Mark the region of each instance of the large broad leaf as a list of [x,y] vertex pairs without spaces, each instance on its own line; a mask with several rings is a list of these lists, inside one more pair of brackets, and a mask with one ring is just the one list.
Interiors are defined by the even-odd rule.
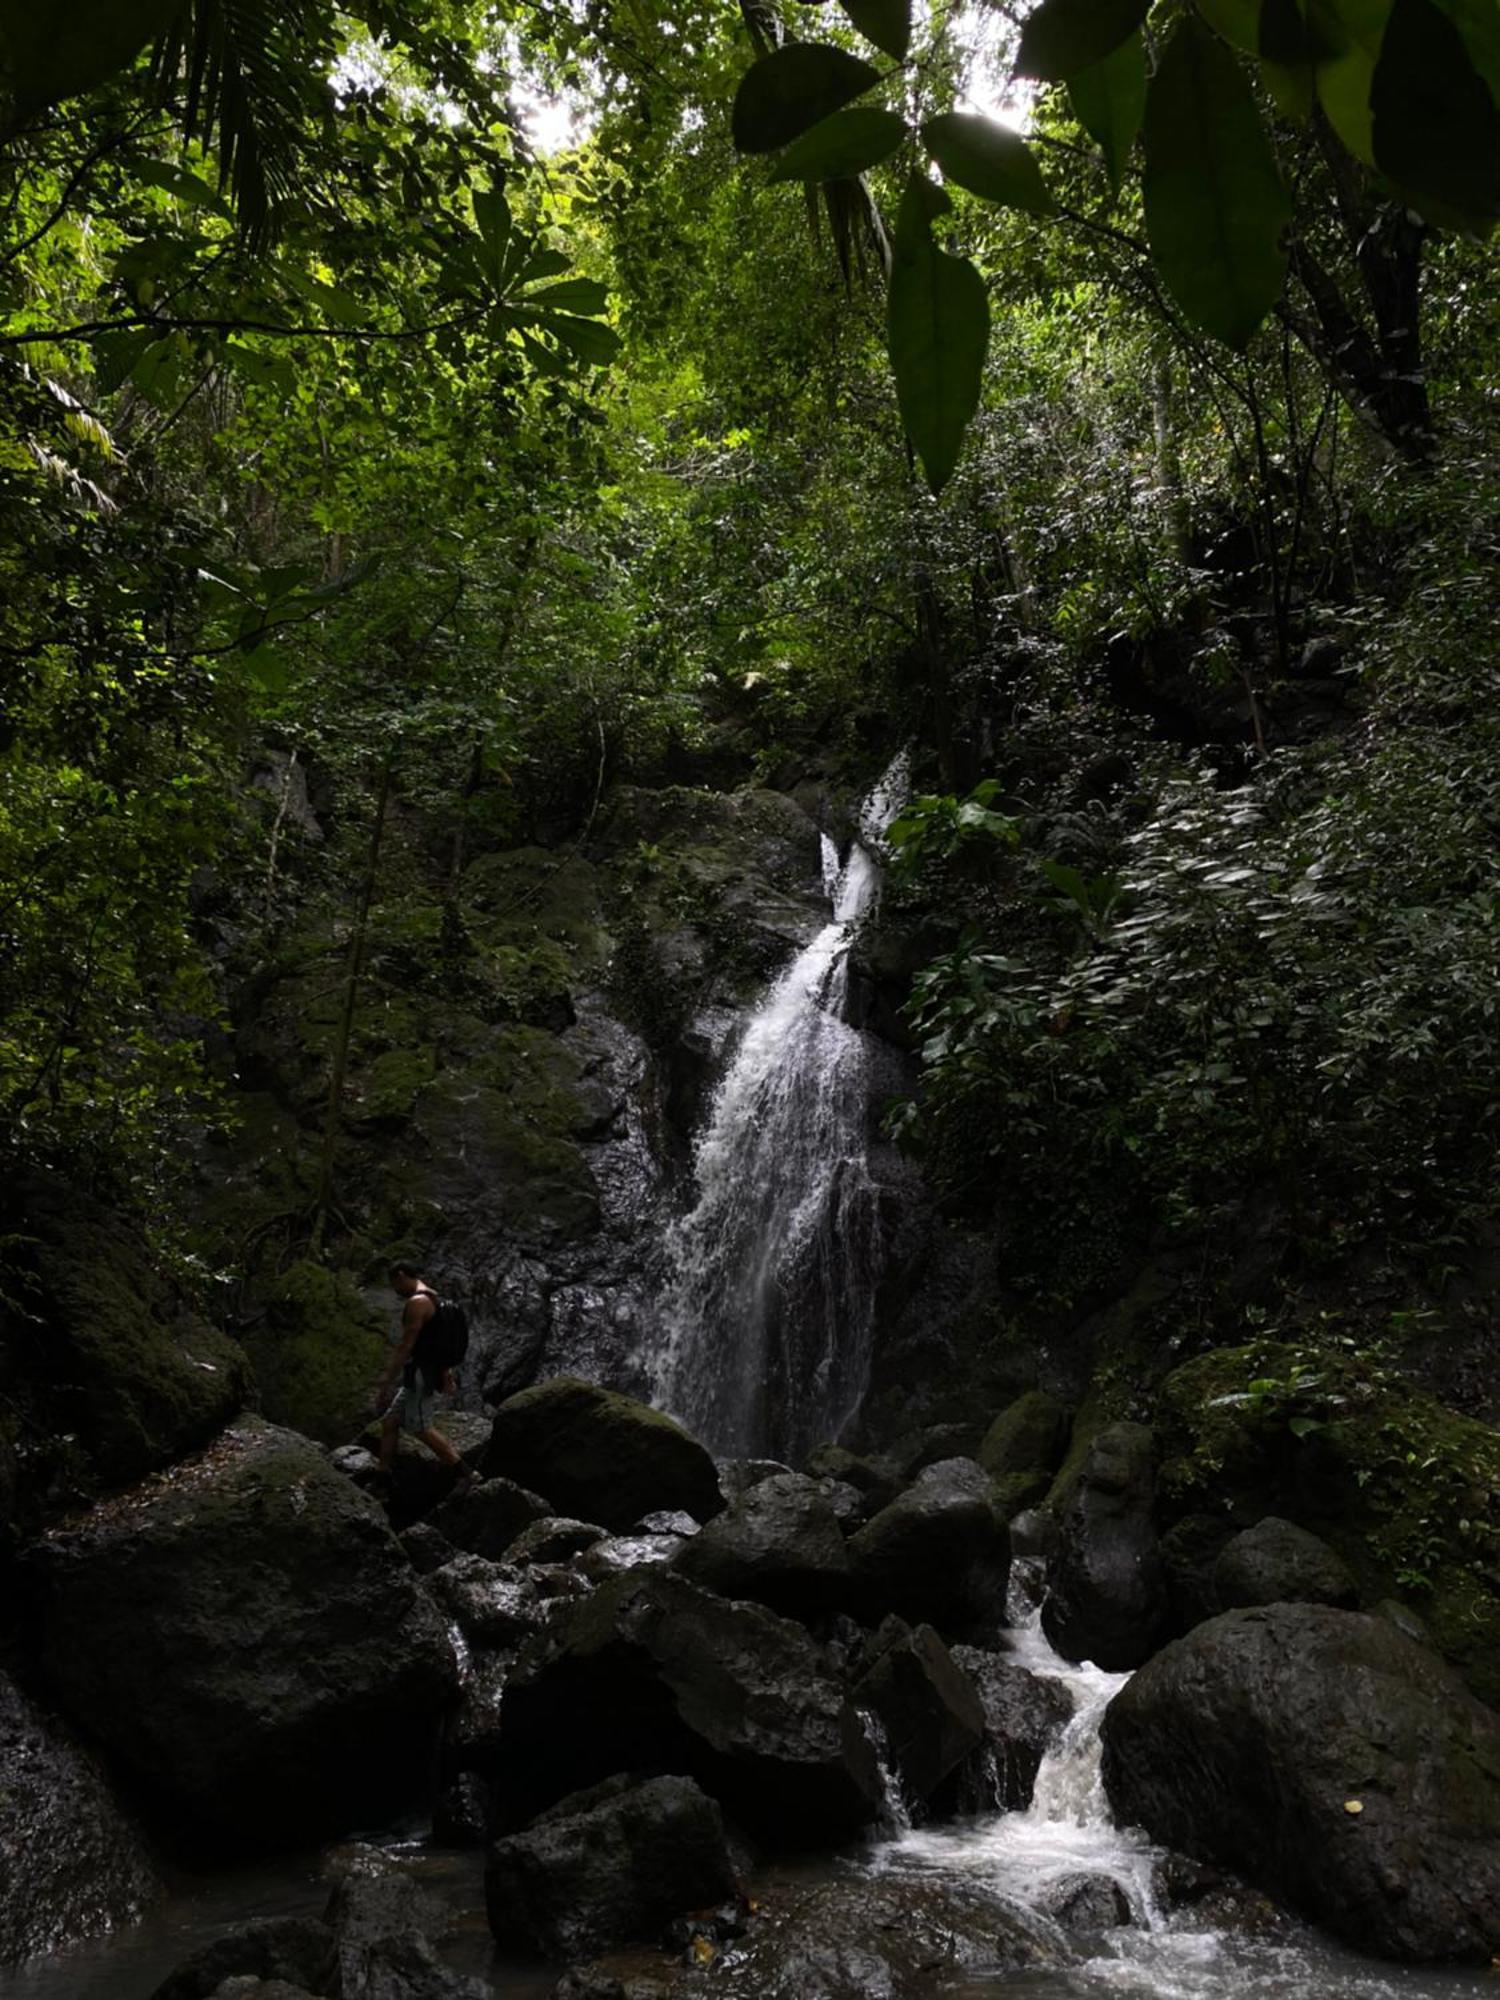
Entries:
[[901,201],[895,235],[889,297],[889,344],[902,420],[934,493],[940,492],[955,468],[964,433],[978,403],[989,336],[989,307],[983,283],[973,264],[940,250],[933,236],[932,217],[947,207],[946,198],[923,175],[913,173]]
[[548,313],[539,322],[569,348],[580,360],[593,365],[607,366],[617,357],[622,345],[619,335],[610,327],[597,320],[560,313]]
[[1485,71],[1500,71],[1500,52],[1494,47],[1493,8],[1480,0],[1453,0],[1445,9],[1428,0],[1394,0],[1370,94],[1375,162],[1431,220],[1487,229],[1500,217],[1500,109]]
[[64,0],[50,7],[37,0],[7,0],[0,8],[0,92],[12,92],[21,105],[31,107],[57,102],[89,90],[124,68],[185,9],[185,0]]
[[1051,213],[1055,206],[1030,151],[1018,134],[996,122],[973,114],[947,111],[924,124],[920,136],[947,179],[984,199],[1039,215]]
[[879,73],[872,65],[843,50],[822,44],[789,44],[758,60],[742,79],[735,97],[732,122],[734,143],[744,153],[770,152],[786,145],[879,82]]
[[1023,24],[1017,64],[1018,73],[1045,81],[1065,81],[1102,61],[1143,24],[1152,0],[1044,0]]
[[1370,101],[1374,75],[1390,13],[1390,0],[1309,0],[1309,16],[1317,21],[1332,51],[1319,65],[1316,78],[1319,100],[1323,111],[1344,145],[1369,167],[1375,164]]
[[1140,129],[1144,112],[1147,84],[1143,36],[1138,31],[1102,62],[1076,74],[1067,85],[1072,108],[1082,127],[1100,146],[1112,185],[1119,189],[1129,154]]
[[473,193],[472,204],[483,247],[480,258],[483,269],[497,287],[503,281],[507,249],[511,240],[512,214],[503,191],[498,187]]
[[1258,54],[1260,49],[1261,0],[1196,0],[1198,10],[1211,27],[1235,46],[1251,54]]
[[589,315],[603,314],[609,305],[607,288],[598,280],[579,276],[549,284],[527,295],[527,304]]
[[875,106],[853,106],[819,122],[790,146],[770,177],[773,182],[796,180],[818,181],[851,178],[884,160],[899,146],[909,128],[897,113]]
[[1154,261],[1169,291],[1193,323],[1233,347],[1243,349],[1280,296],[1287,262],[1280,239],[1291,210],[1247,76],[1229,49],[1188,15],[1179,23],[1149,87],[1145,119],[1145,215]]
[[899,62],[905,59],[911,40],[911,0],[839,0],[844,12],[859,32],[884,52]]

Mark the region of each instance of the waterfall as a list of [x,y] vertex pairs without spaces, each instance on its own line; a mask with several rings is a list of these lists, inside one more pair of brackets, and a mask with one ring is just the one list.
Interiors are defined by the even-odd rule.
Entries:
[[868,1166],[870,1039],[846,1020],[850,931],[878,896],[880,838],[905,796],[908,765],[903,752],[860,808],[859,833],[841,867],[833,843],[824,837],[824,877],[832,918],[780,976],[748,1022],[695,1148],[696,1203],[669,1233],[660,1343],[650,1367],[653,1398],[720,1454],[800,1457],[817,1442],[838,1437],[858,1408],[868,1376],[875,1292],[883,1250],[878,1190]]

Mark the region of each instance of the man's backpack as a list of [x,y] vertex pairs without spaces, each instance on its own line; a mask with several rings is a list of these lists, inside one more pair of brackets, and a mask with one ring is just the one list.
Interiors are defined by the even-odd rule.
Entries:
[[459,1366],[467,1355],[469,1341],[469,1332],[466,1314],[461,1304],[453,1300],[439,1300],[432,1315],[424,1325],[415,1343],[412,1360],[428,1383],[437,1383],[445,1371]]

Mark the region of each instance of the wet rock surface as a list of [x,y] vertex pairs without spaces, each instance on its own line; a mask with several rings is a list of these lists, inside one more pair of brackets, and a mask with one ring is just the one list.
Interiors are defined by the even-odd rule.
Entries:
[[146,1842],[111,1791],[103,1771],[60,1721],[41,1710],[5,1675],[0,1672],[0,1967],[133,1923],[162,1889]]
[[1009,1540],[991,1505],[989,1476],[974,1462],[957,1458],[932,1465],[849,1539],[849,1554],[862,1601],[879,1616],[891,1611],[906,1619],[929,1622],[947,1638],[965,1638],[994,1631],[1003,1621],[1009,1562]]
[[485,1473],[502,1475],[545,1495],[555,1510],[617,1530],[626,1530],[643,1516],[657,1510],[683,1510],[702,1522],[719,1512],[724,1504],[713,1460],[703,1447],[669,1418],[630,1397],[572,1377],[559,1377],[522,1392],[497,1409],[485,1461]]
[[335,1941],[333,1929],[319,1918],[286,1917],[253,1920],[222,1935],[186,1959],[153,1993],[150,2000],[203,2000],[219,1992],[224,1981],[240,1979],[275,1982],[321,1994],[328,1988],[335,1970]]
[[1113,1672],[1139,1666],[1152,1653],[1166,1611],[1166,1585],[1153,1521],[1154,1447],[1151,1432],[1136,1424],[1117,1424],[1098,1434],[1061,1509],[1060,1546],[1052,1565],[1043,1623],[1048,1640],[1069,1660],[1089,1660]]
[[982,1758],[970,1757],[955,1778],[957,1782],[941,1791],[934,1803],[942,1811],[981,1811],[1000,1805],[1009,1810],[1023,1810],[1030,1805],[1041,1760],[1072,1717],[1073,1698],[1059,1682],[1039,1677],[1001,1654],[960,1645],[951,1652],[955,1666],[968,1678],[979,1700],[985,1725]]
[[867,1822],[875,1810],[863,1761],[850,1746],[851,1717],[843,1688],[804,1629],[758,1605],[721,1599],[669,1574],[646,1572],[606,1581],[589,1598],[558,1615],[549,1632],[524,1650],[501,1708],[498,1771],[501,1802],[519,1821],[624,1769],[648,1767],[693,1775],[734,1816],[792,1842],[839,1838]]
[[1116,1814],[1172,1847],[1231,1867],[1364,1949],[1396,1958],[1488,1960],[1500,1945],[1500,1718],[1474,1699],[1442,1661],[1377,1618],[1320,1606],[1280,1604],[1224,1614],[1163,1649],[1111,1704],[1104,1723],[1105,1780]]
[[876,1637],[873,1660],[854,1684],[850,1698],[857,1712],[874,1722],[871,1746],[894,1774],[906,1801],[926,1801],[984,1738],[986,1725],[985,1711],[975,1688],[930,1625],[911,1629],[893,1617]]
[[1053,1933],[973,1884],[889,1875],[818,1883],[772,1885],[742,1938],[714,1952],[709,1963],[698,1969],[633,1965],[608,1958],[574,1972],[558,1992],[559,2000],[621,2000],[621,1996],[673,1995],[698,1997],[724,1993],[734,2000],[928,2000],[954,1982],[1060,1965],[1068,1955]]
[[246,1418],[207,1453],[47,1537],[33,1557],[42,1662],[66,1709],[188,1825],[233,1843],[284,1843],[289,1820],[301,1834],[346,1823],[373,1807],[387,1813],[403,1775],[369,1748],[393,1730],[407,1746],[435,1728],[455,1671],[448,1634],[377,1508],[341,1477],[306,1439]]
[[690,1779],[669,1776],[642,1780],[620,1777],[557,1804],[526,1830],[494,1843],[486,1861],[486,1901],[491,1929],[501,1942],[529,1945],[551,1956],[566,1957],[632,1939],[654,1941],[681,1912],[711,1906],[735,1895],[736,1883],[719,1807]]
[[514,1541],[529,1525],[552,1514],[548,1501],[505,1477],[492,1476],[471,1486],[467,1491],[447,1497],[427,1518],[432,1528],[442,1534],[453,1547],[495,1561],[501,1560]]
[[850,1563],[835,1503],[834,1484],[788,1471],[780,1471],[745,1489],[725,1510],[688,1542],[674,1562],[678,1575],[726,1597],[753,1599],[788,1613],[826,1611],[847,1603],[850,1595]]

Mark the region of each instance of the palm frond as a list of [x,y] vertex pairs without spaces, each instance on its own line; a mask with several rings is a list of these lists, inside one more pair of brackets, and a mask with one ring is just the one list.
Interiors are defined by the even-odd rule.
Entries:
[[179,104],[184,130],[207,146],[216,143],[221,183],[233,196],[243,233],[254,246],[268,241],[297,184],[306,146],[308,122],[325,102],[331,11],[325,0],[193,0],[154,48],[153,73],[158,93]]

